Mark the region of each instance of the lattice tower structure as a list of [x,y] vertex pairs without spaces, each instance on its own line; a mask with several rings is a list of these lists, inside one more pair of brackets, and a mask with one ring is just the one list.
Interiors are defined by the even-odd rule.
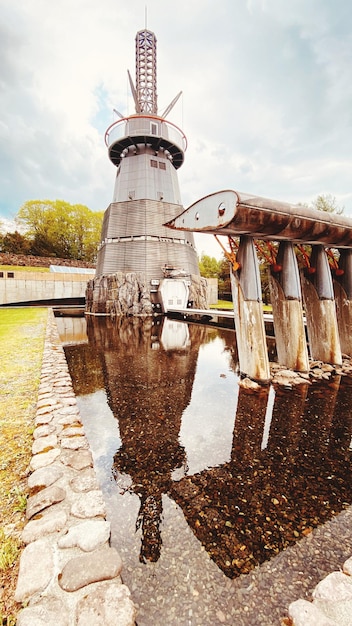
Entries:
[[156,70],[157,66],[156,59],[156,38],[153,32],[146,30],[142,30],[137,33],[136,40],[136,85],[138,109],[136,113],[144,113],[153,115],[157,115],[157,81]]
[[147,287],[152,292],[156,291],[155,286],[165,277],[165,267],[172,268],[186,276],[193,274],[199,276],[198,262],[192,233],[183,231],[173,232],[163,225],[177,216],[183,210],[177,174],[177,170],[183,164],[187,141],[183,131],[165,118],[177,100],[180,94],[170,104],[162,115],[157,113],[156,64],[156,37],[151,31],[143,30],[136,34],[136,88],[130,76],[130,84],[135,103],[136,113],[127,117],[121,117],[106,130],[105,139],[110,160],[117,167],[113,201],[105,212],[97,260],[96,277],[122,272],[136,272],[144,275]]

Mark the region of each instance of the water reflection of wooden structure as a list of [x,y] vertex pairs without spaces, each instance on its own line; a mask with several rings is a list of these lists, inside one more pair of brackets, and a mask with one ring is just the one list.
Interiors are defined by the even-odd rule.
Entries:
[[350,382],[345,381],[338,395],[340,380],[337,376],[327,389],[301,387],[289,393],[279,389],[276,395],[272,411],[270,432],[265,436],[264,428],[269,391],[264,389],[260,393],[251,394],[241,389],[236,417],[231,461],[219,467],[212,468],[192,476],[187,476],[172,485],[171,494],[182,509],[189,524],[212,558],[228,577],[233,577],[248,572],[257,565],[271,558],[306,535],[339,512],[352,501],[352,487],[349,479],[351,468],[351,452],[349,448],[352,430],[352,420],[350,410],[348,420],[344,421],[346,399],[351,392]]
[[[196,202],[167,225],[172,229],[227,235],[231,251],[226,253],[231,263],[231,278],[236,332],[241,373],[264,383],[270,381],[270,373],[265,336],[262,305],[262,293],[257,252],[259,240],[267,242],[270,252],[266,256],[270,266],[269,277],[276,340],[279,364],[304,373],[309,369],[308,352],[303,317],[303,302],[305,311],[310,354],[311,358],[338,365],[342,364],[342,351],[352,357],[352,219],[299,206],[229,190],[212,194]],[[298,261],[292,244],[298,245],[305,265],[304,270],[299,271]],[[271,242],[279,242],[278,248]],[[311,250],[310,255],[307,250],[307,244]]]

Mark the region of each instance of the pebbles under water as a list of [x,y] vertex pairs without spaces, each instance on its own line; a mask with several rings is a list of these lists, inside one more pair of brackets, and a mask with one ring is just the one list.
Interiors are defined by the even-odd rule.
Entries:
[[351,521],[352,488],[349,479],[351,469],[352,395],[351,364],[346,358],[342,370],[313,362],[310,375],[299,381],[273,363],[274,385],[254,390],[239,384],[234,332],[168,320],[93,320],[88,320],[88,344],[65,346],[72,379],[112,524],[112,542],[121,554],[124,565],[122,574],[138,609],[138,626],[200,626],[222,624],[264,625],[279,624],[292,600],[308,596],[321,577],[340,566],[352,554]]

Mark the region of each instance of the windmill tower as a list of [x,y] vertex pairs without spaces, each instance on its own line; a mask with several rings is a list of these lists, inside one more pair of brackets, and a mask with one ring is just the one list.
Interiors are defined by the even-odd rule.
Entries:
[[[182,207],[177,172],[183,163],[187,142],[185,135],[177,126],[165,119],[179,98],[181,91],[162,114],[158,114],[157,101],[156,56],[156,38],[154,32],[144,29],[136,34],[136,85],[128,72],[130,85],[135,105],[135,114],[125,117],[115,110],[119,118],[106,130],[105,139],[110,159],[117,169],[113,200],[105,213],[97,261],[96,277],[87,297],[89,311],[94,312],[104,312],[104,300],[115,300],[115,313],[125,312],[116,291],[123,292],[125,298],[124,276],[129,284],[135,280],[140,282],[139,295],[134,298],[134,309],[126,312],[139,314],[137,300],[145,302],[144,313],[160,311],[162,306],[162,284],[168,279],[179,280],[191,287],[191,297],[186,298],[200,305],[198,297],[205,289],[201,285],[193,234],[170,230],[163,225],[181,213]],[[117,276],[118,284],[112,287],[115,291],[112,299],[109,290],[112,276]],[[181,294],[180,286],[175,281],[172,285],[174,293]],[[99,302],[99,306],[89,304],[92,299]],[[111,303],[106,305],[107,312],[111,311]]]

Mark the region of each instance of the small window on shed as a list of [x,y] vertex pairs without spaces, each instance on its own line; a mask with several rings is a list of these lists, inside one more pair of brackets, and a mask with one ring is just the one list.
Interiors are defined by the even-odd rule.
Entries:
[[8,278],[14,278],[14,272],[8,272],[7,275]]
[[159,168],[163,170],[166,170],[166,163],[162,162],[159,162]]
[[0,278],[4,278],[4,272],[0,271]]
[[157,168],[158,166],[158,162],[156,161],[157,160],[151,159],[150,163],[151,167]]

